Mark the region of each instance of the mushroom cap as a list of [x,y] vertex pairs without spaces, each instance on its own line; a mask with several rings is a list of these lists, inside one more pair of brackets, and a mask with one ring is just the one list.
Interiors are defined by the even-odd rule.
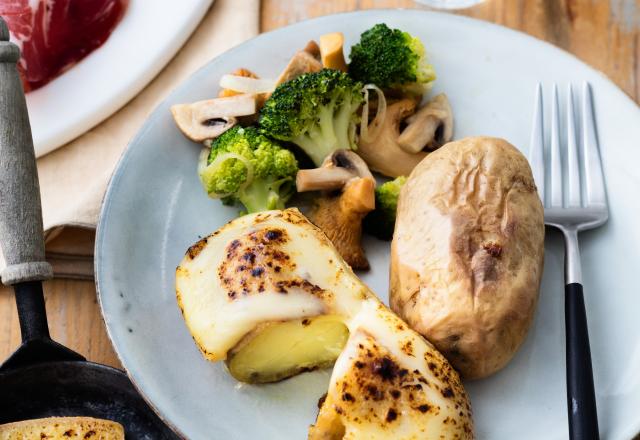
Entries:
[[296,177],[296,183],[297,191],[301,192],[319,190],[335,190],[344,188],[347,183],[354,178],[365,177],[373,179],[372,175],[363,159],[351,150],[337,150],[325,159],[319,168],[299,170]]
[[303,74],[307,73],[316,72],[322,70],[322,64],[316,57],[306,50],[302,50],[297,52],[291,59],[276,81],[277,86],[278,85],[291,80]]
[[178,127],[186,137],[195,142],[200,142],[218,137],[237,123],[237,117],[254,114],[256,110],[256,95],[241,94],[228,97],[218,98],[195,102],[190,104],[178,104],[171,107],[173,117]]
[[[310,212],[309,219],[325,233],[348,264],[357,269],[369,269],[369,264],[361,245],[362,221],[366,214],[375,209],[375,180],[363,159],[350,150],[337,150],[325,159],[320,167],[312,169],[299,170],[296,179],[296,184],[298,192],[317,190],[325,190],[323,194],[316,199],[314,209]],[[341,190],[337,194],[334,190]]]
[[[398,143],[398,138],[400,134],[400,125],[403,120],[414,113],[416,105],[415,100],[407,98],[395,102],[387,106],[385,117],[380,128],[379,135],[373,139],[369,140],[360,139],[357,152],[368,165],[370,169],[393,178],[404,175],[409,175],[413,168],[428,154],[424,152],[410,153],[402,149]],[[370,132],[377,128],[369,128]],[[375,120],[371,125],[378,124]]]
[[453,131],[453,116],[450,104],[446,95],[443,93],[436,96],[423,106],[413,115],[406,119],[407,125],[398,138],[398,144],[405,151],[409,153],[416,153],[425,149],[434,150],[448,142],[452,139]]

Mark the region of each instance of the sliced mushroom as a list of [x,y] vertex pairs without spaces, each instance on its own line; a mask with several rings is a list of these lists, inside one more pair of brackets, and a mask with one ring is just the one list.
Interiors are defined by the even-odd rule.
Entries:
[[201,142],[218,137],[237,123],[237,117],[251,115],[256,112],[256,95],[241,94],[233,96],[200,101],[189,104],[178,104],[171,107],[172,114],[177,125],[184,135],[195,142]]
[[[320,61],[320,48],[314,40],[310,40],[303,50],[296,52],[279,76],[276,81],[276,87],[283,83],[291,80],[303,74],[320,71],[323,67]],[[271,93],[264,94],[262,103],[270,97]]]
[[347,182],[355,177],[353,173],[349,170],[342,168],[331,166],[325,167],[324,164],[321,168],[300,170],[297,174],[296,179],[296,187],[298,192],[302,192],[320,190],[333,190],[342,188]]
[[334,190],[341,189],[345,186],[347,182],[355,178],[372,176],[365,162],[356,154],[348,150],[338,150],[323,161],[321,167],[313,169],[303,169],[297,172],[296,183],[297,191],[301,192],[321,190]]
[[298,52],[294,55],[278,78],[276,84],[278,85],[291,80],[303,74],[320,71],[322,68],[322,64],[314,55],[304,50]]
[[318,59],[320,58],[320,48],[318,44],[314,40],[310,40],[307,44],[303,50],[303,51],[308,53],[315,58]]
[[377,131],[377,124],[382,123],[377,136],[371,139],[360,139],[357,152],[368,165],[370,169],[394,178],[402,175],[408,176],[416,165],[428,154],[424,152],[409,153],[402,149],[398,143],[398,138],[400,134],[400,126],[403,120],[414,113],[416,102],[412,99],[402,99],[387,106],[383,122],[375,121],[369,125],[369,132]]
[[[369,269],[369,264],[361,244],[362,226],[362,219],[375,208],[375,181],[365,162],[356,154],[349,150],[338,150],[326,159],[320,168],[312,170],[299,170],[297,177],[297,191],[326,190],[321,196],[316,199],[314,208],[309,215],[310,220],[325,233],[348,264],[357,269]],[[335,190],[341,190],[336,195]]]
[[398,143],[403,150],[409,153],[416,153],[425,149],[430,150],[434,150],[448,142],[452,139],[453,129],[453,117],[451,108],[446,95],[443,93],[436,96],[421,108],[413,115],[406,119],[407,125],[398,138]]

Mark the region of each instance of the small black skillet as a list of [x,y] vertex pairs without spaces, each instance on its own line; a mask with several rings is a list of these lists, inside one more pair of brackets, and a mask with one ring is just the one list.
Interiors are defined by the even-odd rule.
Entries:
[[0,367],[0,423],[52,416],[89,416],[117,421],[124,426],[127,439],[174,439],[178,438],[154,413],[136,391],[124,372],[114,368],[86,361],[82,356],[55,342],[49,336],[42,286],[42,281],[52,277],[51,267],[44,259],[44,244],[38,180],[34,151],[24,94],[16,66],[20,53],[18,47],[8,41],[9,35],[5,22],[0,17],[0,242],[7,265],[0,275],[3,283],[14,287],[23,344]]

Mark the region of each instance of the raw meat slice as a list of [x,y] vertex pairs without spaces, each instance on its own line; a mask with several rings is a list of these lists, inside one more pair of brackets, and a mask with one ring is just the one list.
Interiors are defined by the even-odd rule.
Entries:
[[26,91],[37,89],[71,67],[105,42],[122,17],[128,5],[128,0],[0,0],[0,15],[6,20],[12,35],[12,40],[21,47],[22,55],[19,65]]

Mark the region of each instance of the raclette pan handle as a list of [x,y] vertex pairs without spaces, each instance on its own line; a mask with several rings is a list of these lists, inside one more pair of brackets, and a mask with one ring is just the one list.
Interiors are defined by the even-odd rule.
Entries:
[[45,260],[43,227],[39,186],[32,136],[22,83],[15,65],[21,55],[18,47],[9,41],[9,33],[6,23],[0,17],[0,245],[7,265],[0,274],[3,284],[8,285],[31,281],[40,281],[52,278],[52,268]]
[[52,278],[52,268],[45,260],[44,240],[40,193],[33,142],[24,93],[16,64],[20,56],[20,51],[17,46],[9,41],[9,30],[4,20],[0,16],[0,244],[6,263],[6,268],[0,272],[1,283],[13,286],[15,292],[23,344],[0,367],[0,371],[21,367],[40,362],[67,360],[85,360],[82,356],[51,340],[49,333],[42,287],[42,281]]

